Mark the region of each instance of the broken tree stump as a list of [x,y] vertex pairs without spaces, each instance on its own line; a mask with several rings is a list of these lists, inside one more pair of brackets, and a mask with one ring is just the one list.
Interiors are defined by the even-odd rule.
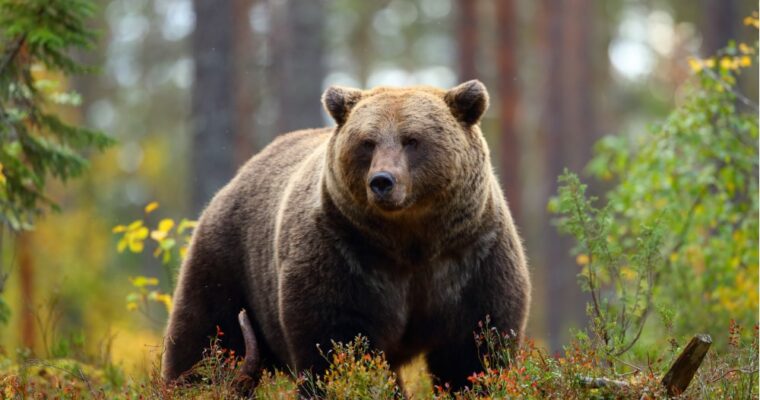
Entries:
[[[663,378],[661,383],[666,390],[668,397],[674,397],[683,393],[689,385],[704,358],[712,343],[711,337],[706,334],[697,334],[691,340],[677,358]],[[580,377],[579,382],[581,386],[594,389],[604,388],[623,389],[627,389],[631,386],[628,382],[606,378]]]
[[667,395],[671,397],[679,395],[685,391],[703,360],[712,343],[711,337],[706,334],[697,334],[691,340],[670,368],[663,378],[661,382],[667,391]]

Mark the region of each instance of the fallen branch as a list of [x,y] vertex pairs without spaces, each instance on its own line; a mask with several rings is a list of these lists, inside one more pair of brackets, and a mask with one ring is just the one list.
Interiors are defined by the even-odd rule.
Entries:
[[606,378],[580,377],[580,385],[585,388],[593,389],[600,388],[606,388],[625,389],[630,387],[630,384],[628,382]]

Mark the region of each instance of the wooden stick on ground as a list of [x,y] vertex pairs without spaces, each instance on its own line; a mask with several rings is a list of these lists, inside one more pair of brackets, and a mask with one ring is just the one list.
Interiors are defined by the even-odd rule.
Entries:
[[691,340],[670,368],[661,381],[667,392],[668,396],[677,396],[685,391],[703,360],[712,343],[711,337],[706,334],[697,334]]
[[[699,334],[694,336],[675,361],[663,378],[661,382],[665,388],[669,397],[677,396],[685,391],[703,360],[712,343],[711,337],[706,334]],[[624,381],[616,380],[605,378],[580,377],[581,386],[589,388],[616,388],[620,389],[629,388],[630,384]]]

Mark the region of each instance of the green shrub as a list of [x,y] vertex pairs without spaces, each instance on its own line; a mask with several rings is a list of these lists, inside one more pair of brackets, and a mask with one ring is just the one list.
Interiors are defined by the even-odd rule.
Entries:
[[[550,209],[559,214],[559,228],[576,239],[575,253],[582,269],[578,277],[582,287],[590,293],[591,328],[609,356],[619,356],[631,348],[643,333],[650,345],[663,335],[685,336],[700,332],[718,334],[734,319],[744,326],[755,325],[758,313],[758,137],[757,105],[739,93],[736,84],[737,76],[757,58],[757,46],[730,44],[712,60],[691,60],[696,74],[688,84],[681,104],[661,123],[653,125],[649,133],[605,137],[596,146],[596,156],[589,164],[588,171],[612,185],[605,195],[603,205],[597,206],[597,199],[586,194],[586,186],[571,172],[561,176],[558,196],[550,204]],[[665,323],[643,330],[647,316],[659,309]],[[724,348],[725,341],[720,339],[719,346]]]

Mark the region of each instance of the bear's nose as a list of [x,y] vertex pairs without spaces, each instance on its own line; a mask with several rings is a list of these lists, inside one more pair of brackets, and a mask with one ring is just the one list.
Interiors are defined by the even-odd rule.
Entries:
[[369,183],[370,188],[377,196],[382,197],[386,195],[392,190],[395,183],[395,179],[390,173],[386,172],[378,172],[371,177]]

